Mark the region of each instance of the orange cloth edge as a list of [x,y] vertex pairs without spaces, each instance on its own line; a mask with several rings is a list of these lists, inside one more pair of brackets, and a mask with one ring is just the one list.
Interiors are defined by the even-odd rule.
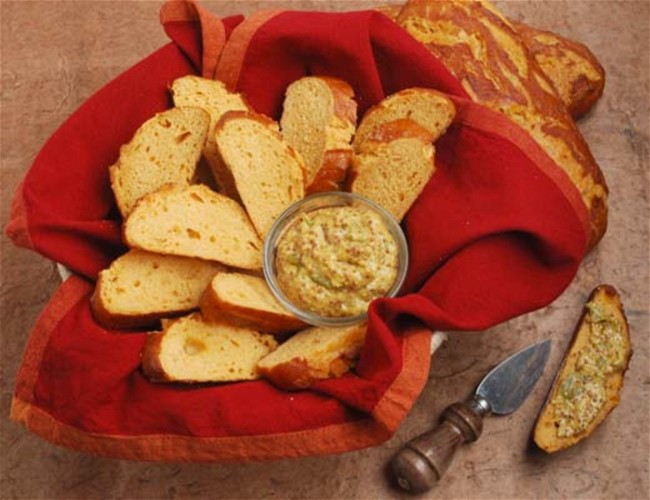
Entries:
[[16,378],[15,395],[29,403],[33,402],[33,391],[38,375],[39,369],[43,354],[48,344],[50,333],[67,313],[81,298],[91,285],[79,277],[73,276],[62,283],[39,316],[31,332],[23,354],[23,358]]
[[276,459],[344,452],[376,445],[390,438],[418,396],[427,380],[429,369],[429,346],[431,332],[423,328],[409,330],[403,340],[403,369],[374,408],[372,418],[301,431],[266,435],[206,438],[174,435],[123,436],[92,434],[63,423],[33,403],[33,392],[42,356],[53,328],[93,285],[74,275],[63,283],[39,317],[29,339],[18,375],[10,415],[11,420],[20,423],[32,432],[53,443],[81,451],[110,457],[154,461],[215,462]]
[[225,45],[225,49],[215,71],[215,76],[223,82],[230,91],[235,91],[248,47],[254,35],[260,27],[282,12],[284,10],[263,10],[255,12],[247,18],[233,30]]
[[198,4],[193,0],[170,0],[161,7],[160,14],[160,22],[163,24],[170,22],[200,21],[201,26],[202,46],[202,76],[205,78],[214,79],[218,62],[221,56],[222,51],[226,43],[226,38],[225,29],[220,19]]
[[9,220],[5,228],[6,235],[17,245],[26,248],[33,249],[34,246],[30,236],[28,216],[24,194],[25,179],[23,179],[18,186],[11,202]]
[[530,134],[506,116],[484,107],[461,107],[461,111],[464,124],[489,132],[496,130],[506,137],[531,159],[546,176],[552,180],[572,206],[585,231],[585,248],[589,240],[591,229],[590,215],[580,193],[567,174],[541,147]]

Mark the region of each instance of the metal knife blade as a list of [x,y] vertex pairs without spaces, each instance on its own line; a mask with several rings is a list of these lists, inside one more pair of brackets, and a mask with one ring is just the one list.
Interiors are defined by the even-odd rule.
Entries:
[[551,340],[546,340],[527,347],[508,357],[487,374],[480,383],[475,394],[488,402],[491,412],[500,415],[505,415],[517,410],[529,394],[542,373],[550,352]]
[[436,428],[410,441],[391,461],[392,469],[400,486],[404,489],[413,493],[422,493],[428,491],[441,477],[449,466],[456,450],[461,443],[476,441],[480,437],[483,427],[483,417],[491,413],[503,415],[513,412],[520,406],[529,394],[541,375],[550,351],[550,339],[529,346],[505,359],[483,378],[472,397],[468,401],[455,403],[447,408],[443,414],[441,424]]

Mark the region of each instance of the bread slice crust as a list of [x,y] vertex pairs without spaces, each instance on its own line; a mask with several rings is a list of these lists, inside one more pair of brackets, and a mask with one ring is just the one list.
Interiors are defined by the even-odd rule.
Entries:
[[313,327],[299,332],[285,342],[276,350],[258,362],[258,371],[278,387],[289,390],[305,389],[320,380],[341,376],[349,371],[355,364],[365,340],[367,325],[363,324],[337,328]]

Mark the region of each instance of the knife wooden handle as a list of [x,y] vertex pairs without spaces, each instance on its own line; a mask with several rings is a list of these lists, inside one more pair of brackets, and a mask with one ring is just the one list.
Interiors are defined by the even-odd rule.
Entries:
[[489,406],[476,398],[466,403],[462,402],[456,403],[448,407],[443,413],[440,425],[436,428],[408,442],[405,446],[391,461],[391,466],[400,487],[407,491],[414,493],[422,493],[427,491],[435,485],[445,472],[449,466],[456,450],[461,443],[476,441],[482,433],[483,423],[483,418],[489,411]]

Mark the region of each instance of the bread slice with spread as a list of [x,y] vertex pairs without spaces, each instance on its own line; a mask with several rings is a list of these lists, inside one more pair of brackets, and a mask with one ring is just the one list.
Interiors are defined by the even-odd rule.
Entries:
[[168,183],[180,183],[189,184],[194,177],[198,161],[208,133],[210,117],[203,109],[195,107],[177,107],[157,114],[139,127],[130,142],[121,147],[119,158],[116,163],[109,168],[111,186],[120,212],[126,218],[133,209],[140,198]]
[[618,405],[625,375],[632,353],[628,324],[618,292],[610,285],[601,285],[593,291],[586,305],[569,348],[554,382],[547,400],[536,423],[534,431],[534,441],[543,450],[550,453],[570,447],[591,435],[613,409]]
[[277,123],[263,115],[250,112],[230,111],[221,118],[216,127],[215,140],[221,157],[232,173],[238,193],[259,236],[263,239],[278,216],[293,203],[303,198],[305,194],[305,167],[301,156],[285,141],[277,130]]
[[217,193],[202,185],[182,186],[171,184],[165,186],[141,199],[125,222],[123,228],[123,240],[131,247],[158,253],[191,257],[220,262],[224,265],[253,270],[262,268],[262,243],[242,206],[230,198]]
[[99,273],[91,304],[94,317],[101,324],[110,328],[123,328],[150,325],[160,318],[178,315],[198,308],[202,293],[215,275],[226,268],[221,264],[200,259],[177,256],[157,254],[137,249],[132,249],[111,263],[110,267]]
[[206,142],[202,152],[210,168],[220,192],[237,200],[238,194],[231,173],[221,159],[214,138],[214,132],[218,121],[226,112],[235,110],[246,111],[250,109],[242,95],[229,91],[223,82],[216,80],[208,79],[193,75],[189,75],[174,80],[170,88],[171,95],[176,106],[192,106],[199,107],[207,112],[211,118]]
[[162,382],[229,382],[256,379],[260,377],[256,366],[258,361],[276,348],[277,344],[273,336],[261,334],[253,330],[234,326],[224,323],[207,321],[197,312],[175,320],[166,322],[164,330],[160,333],[152,333],[148,335],[142,353],[142,368],[144,373],[150,380]]
[[291,390],[308,388],[314,383],[320,380],[341,376],[350,370],[358,357],[365,338],[367,327],[365,323],[356,325],[343,327],[314,327],[299,332],[285,342],[277,349],[259,361],[257,366],[259,373],[270,380],[278,387]]
[[356,128],[357,108],[352,87],[341,79],[321,76],[309,76],[295,81],[287,87],[280,124],[283,137],[302,157],[305,162],[307,193],[337,190],[344,184],[352,157],[351,141]]

